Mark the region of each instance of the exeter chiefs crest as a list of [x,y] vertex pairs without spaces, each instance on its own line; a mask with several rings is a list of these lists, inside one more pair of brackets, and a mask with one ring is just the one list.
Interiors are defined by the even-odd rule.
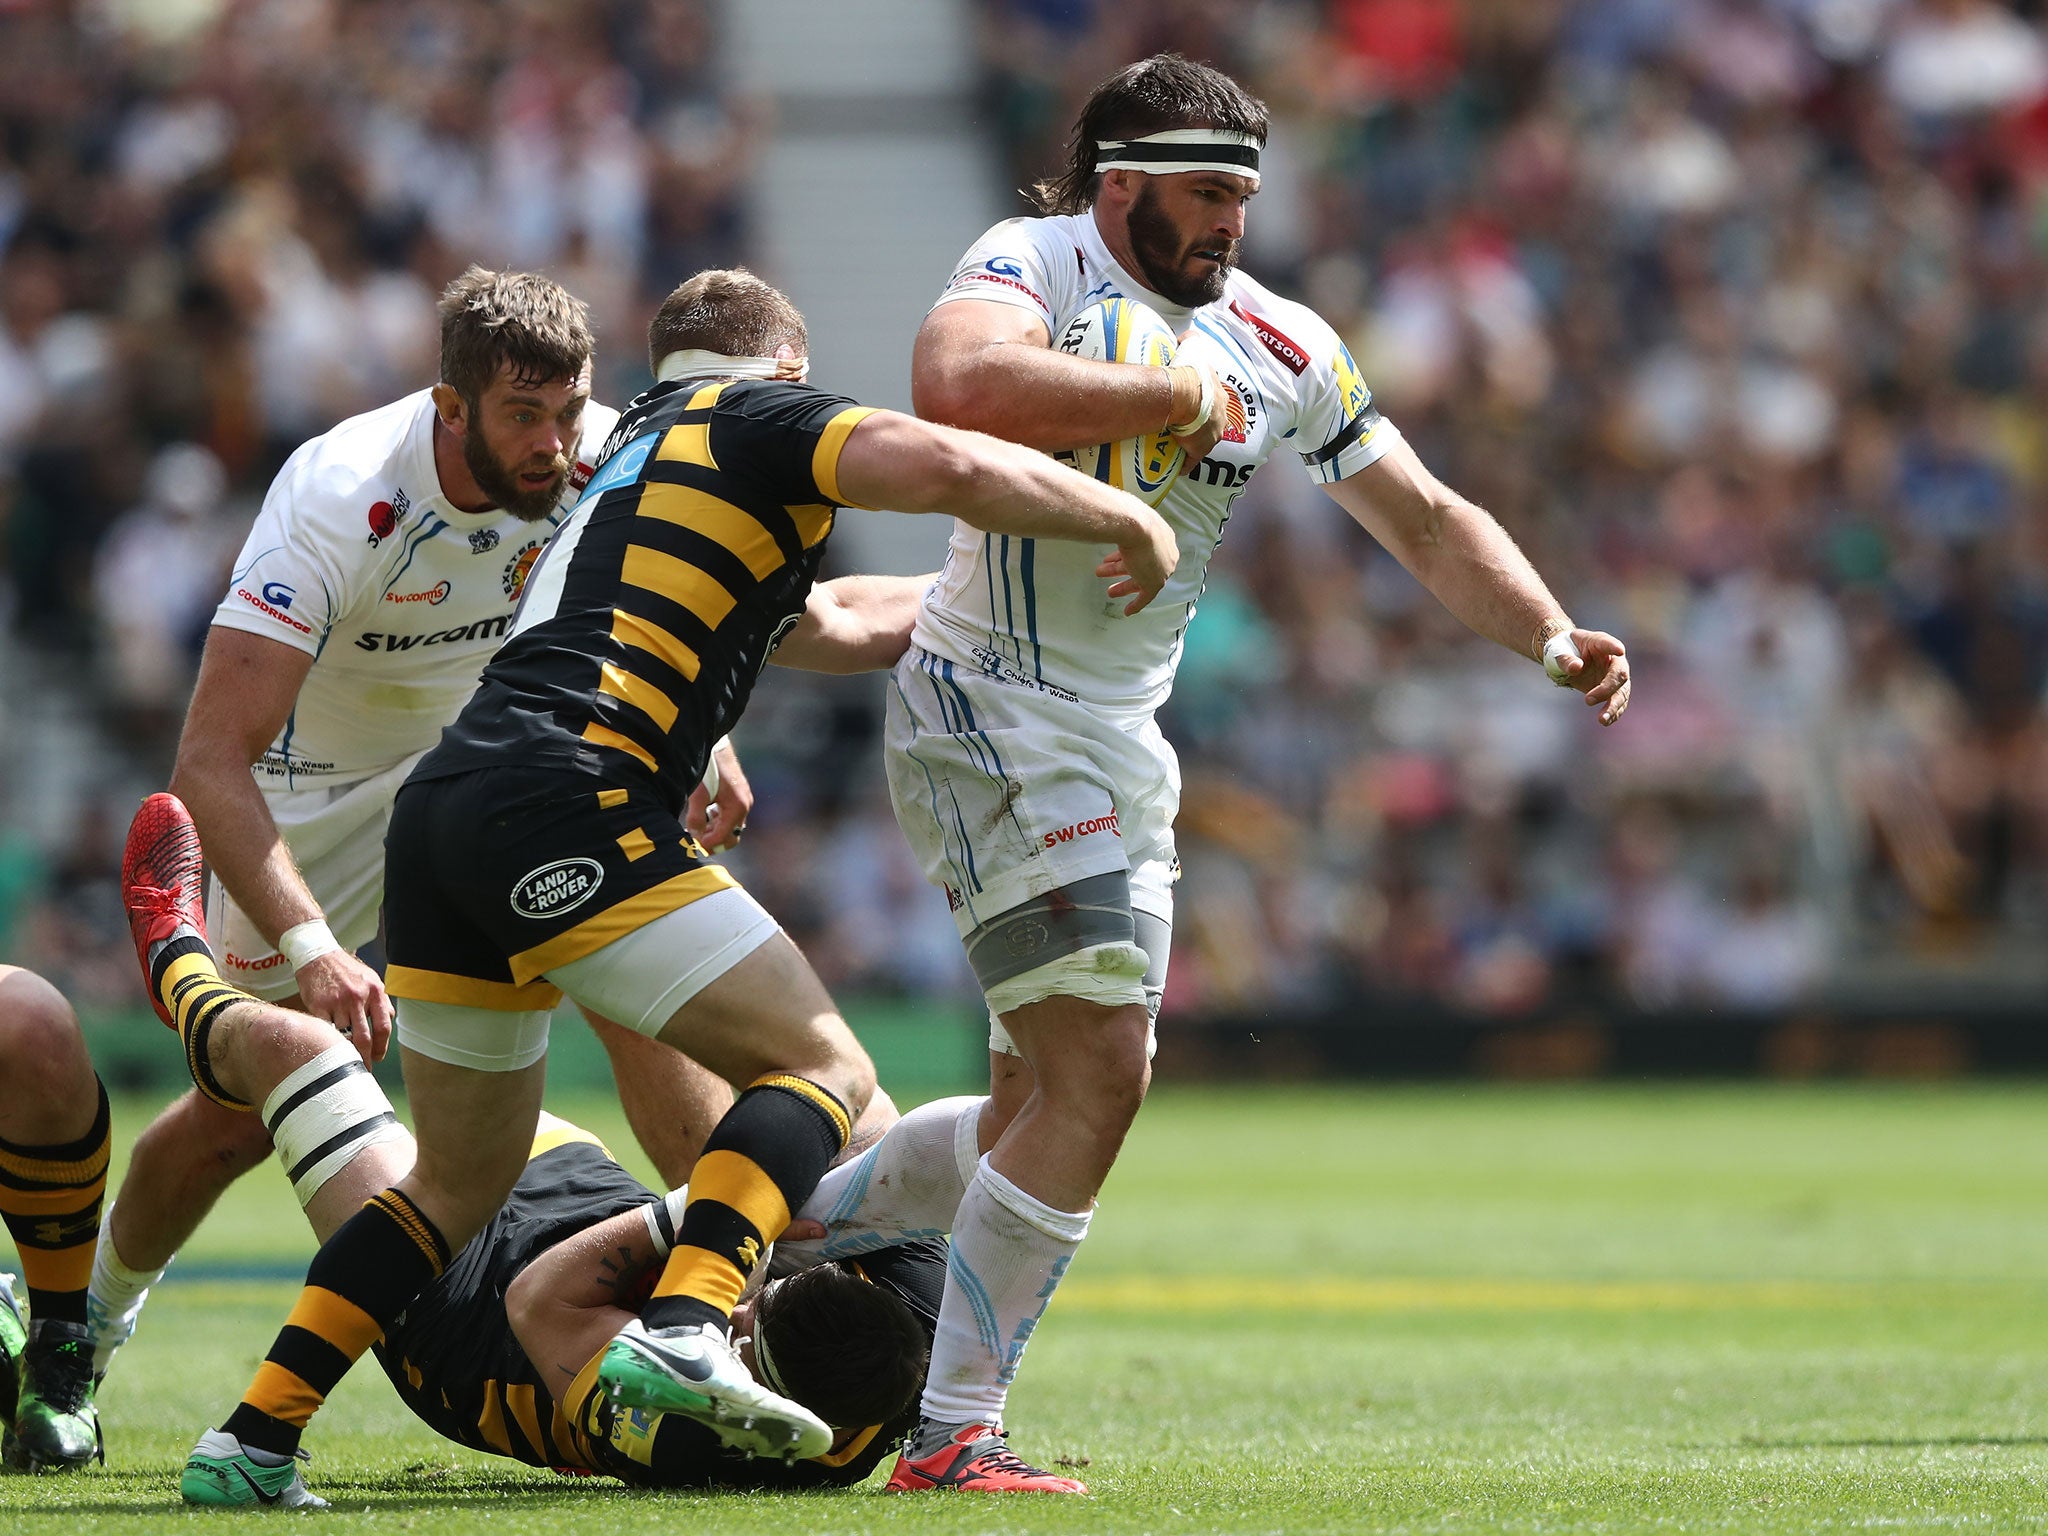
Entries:
[[502,575],[502,585],[508,601],[516,601],[522,592],[528,576],[545,543],[543,539],[532,539],[521,545],[513,554],[504,567]]

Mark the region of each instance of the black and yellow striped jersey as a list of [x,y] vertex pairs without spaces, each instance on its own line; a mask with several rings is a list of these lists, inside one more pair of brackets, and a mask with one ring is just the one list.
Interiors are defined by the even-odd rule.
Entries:
[[618,422],[580,503],[528,578],[511,635],[486,669],[476,692],[413,777],[440,778],[509,761],[577,769],[615,781],[635,773],[653,776],[660,799],[678,813],[705,770],[710,748],[737,720],[770,653],[802,615],[839,505],[837,462],[847,437],[870,409],[798,383],[755,380],[707,384],[663,383],[636,399]]
[[[614,1409],[595,1388],[595,1357],[559,1401],[519,1343],[505,1310],[505,1294],[519,1274],[546,1250],[620,1213],[647,1206],[659,1198],[620,1167],[590,1133],[558,1121],[536,1138],[532,1158],[494,1219],[390,1328],[374,1350],[404,1404],[429,1428],[458,1443],[532,1465],[601,1473],[639,1486],[789,1489],[850,1485],[864,1479],[917,1422],[915,1399],[892,1423],[862,1428],[834,1453],[789,1464],[770,1458],[752,1460],[721,1444],[709,1427],[677,1416]],[[935,1330],[948,1257],[944,1241],[923,1238],[861,1256],[855,1269],[912,1307],[929,1335]]]

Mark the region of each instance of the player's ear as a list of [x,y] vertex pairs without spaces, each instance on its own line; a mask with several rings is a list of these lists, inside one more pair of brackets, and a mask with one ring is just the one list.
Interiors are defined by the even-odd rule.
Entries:
[[439,382],[432,387],[431,396],[441,422],[459,436],[467,430],[467,408],[459,392],[445,382]]
[[1121,203],[1135,200],[1138,183],[1137,178],[1141,173],[1118,167],[1102,173],[1102,190],[1115,194],[1112,200]]

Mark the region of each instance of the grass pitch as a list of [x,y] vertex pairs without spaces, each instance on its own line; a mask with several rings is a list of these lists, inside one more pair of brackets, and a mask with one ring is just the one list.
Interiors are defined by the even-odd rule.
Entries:
[[[878,1496],[875,1488],[804,1498],[650,1495],[533,1472],[439,1442],[406,1415],[373,1366],[355,1372],[314,1426],[311,1485],[338,1504],[333,1529],[547,1533],[570,1529],[780,1532],[1756,1532],[2048,1530],[2048,1087],[1468,1089],[1161,1091],[1143,1114],[1089,1242],[1034,1344],[1010,1409],[1017,1444],[1029,1457],[1078,1465],[1097,1495],[1089,1501]],[[183,1510],[174,1473],[196,1432],[230,1407],[295,1291],[280,1274],[302,1264],[310,1241],[274,1171],[245,1181],[181,1260],[102,1393],[111,1464],[70,1478],[0,1478],[0,1532],[153,1531],[236,1517]],[[556,1106],[626,1147],[614,1112],[576,1101]]]

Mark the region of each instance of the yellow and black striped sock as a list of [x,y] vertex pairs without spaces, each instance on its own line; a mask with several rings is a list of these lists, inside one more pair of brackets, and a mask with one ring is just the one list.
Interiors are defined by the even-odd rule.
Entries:
[[430,1219],[395,1186],[374,1198],[329,1237],[310,1265],[304,1289],[244,1397],[222,1427],[245,1445],[284,1456],[295,1451],[305,1426],[353,1363],[375,1344],[392,1322],[445,1270],[450,1257],[446,1241]]
[[225,982],[219,975],[212,953],[201,938],[187,930],[157,948],[150,957],[151,983],[175,1023],[185,1048],[187,1069],[202,1094],[229,1109],[248,1110],[252,1105],[226,1092],[215,1077],[206,1054],[207,1037],[226,1010],[237,1003],[260,1001]]
[[847,1143],[851,1131],[848,1113],[832,1093],[805,1078],[773,1073],[750,1084],[714,1130],[690,1180],[688,1199],[674,1246],[642,1316],[650,1328],[727,1321],[753,1268]]
[[109,1103],[103,1084],[95,1077],[98,1100],[92,1126],[85,1135],[64,1144],[31,1146],[0,1140],[0,1214],[19,1252],[32,1317],[53,1318],[84,1324],[87,1320],[87,1289],[94,1259],[109,1160],[110,1130]]

